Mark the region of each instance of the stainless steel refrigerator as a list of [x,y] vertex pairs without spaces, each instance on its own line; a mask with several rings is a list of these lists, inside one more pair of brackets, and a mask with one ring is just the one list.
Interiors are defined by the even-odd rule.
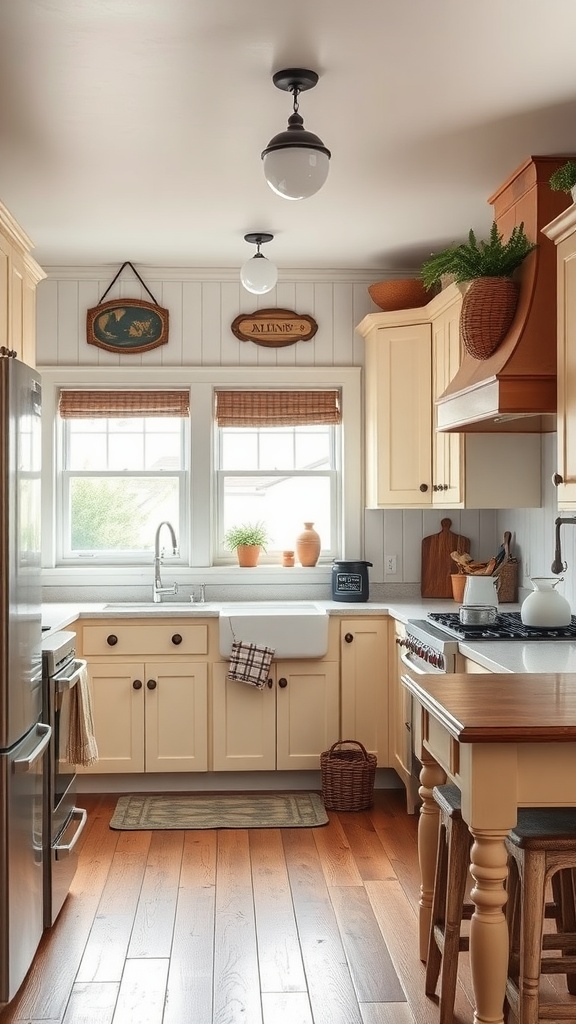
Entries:
[[40,551],[41,385],[39,375],[25,364],[3,353],[0,357],[0,1006],[9,1002],[17,992],[31,964],[43,931],[42,802],[43,761],[50,737],[50,727],[42,723],[41,610]]

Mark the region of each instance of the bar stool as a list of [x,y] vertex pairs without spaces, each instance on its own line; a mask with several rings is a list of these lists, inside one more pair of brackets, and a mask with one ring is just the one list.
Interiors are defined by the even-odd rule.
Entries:
[[[510,949],[506,996],[508,1006],[522,1024],[535,1024],[547,1020],[576,1020],[576,1000],[553,1004],[540,1001],[539,988],[541,975],[566,974],[568,992],[576,996],[576,912],[573,871],[576,867],[576,808],[522,809],[518,815],[518,824],[510,832],[506,842],[509,859],[509,873],[507,915],[510,938]],[[555,933],[544,933],[544,917],[554,917],[557,929]],[[551,881],[553,902],[546,904],[546,886]],[[543,952],[557,951],[557,956],[543,956]]]
[[469,949],[469,938],[461,934],[461,920],[469,920],[474,910],[474,904],[465,902],[472,837],[466,824],[462,818],[460,791],[455,785],[447,784],[433,788],[433,795],[440,812],[438,847],[425,980],[425,993],[430,996],[434,996],[440,972],[439,1017],[440,1024],[452,1024],[458,966],[458,953]]

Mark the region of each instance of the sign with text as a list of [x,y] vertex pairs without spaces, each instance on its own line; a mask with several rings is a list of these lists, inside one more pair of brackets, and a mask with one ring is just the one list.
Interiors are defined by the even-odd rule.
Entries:
[[251,341],[259,345],[270,347],[281,347],[290,345],[300,341],[309,341],[315,334],[318,328],[316,321],[310,316],[302,315],[290,310],[275,308],[271,309],[262,309],[250,314],[241,314],[235,318],[231,325],[231,330],[236,337],[243,341]]

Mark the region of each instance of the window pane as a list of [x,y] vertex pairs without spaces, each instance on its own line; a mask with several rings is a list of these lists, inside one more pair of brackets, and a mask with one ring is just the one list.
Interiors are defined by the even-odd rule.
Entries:
[[135,478],[119,478],[92,477],[88,478],[71,478],[70,483],[70,502],[71,548],[72,552],[87,551],[153,551],[155,530],[163,519],[170,520],[179,536],[179,524],[178,479],[173,477]]
[[181,465],[181,440],[180,433],[166,433],[159,436],[148,434],[145,439],[145,462],[144,469],[153,470],[179,469]]
[[101,471],[107,469],[107,433],[101,429],[98,433],[79,432],[72,433],[69,438],[67,468],[72,470]]
[[130,432],[116,437],[111,433],[109,441],[109,454],[108,469],[115,471],[122,470],[133,471],[143,469],[144,449],[144,439],[142,434],[135,434]]
[[232,526],[245,522],[264,521],[270,536],[268,550],[292,549],[298,534],[302,531],[304,521],[313,521],[322,541],[322,549],[329,550],[333,547],[330,532],[330,477],[289,477],[226,477],[224,481],[224,532]]
[[295,469],[316,468],[325,469],[330,468],[330,437],[329,428],[319,428],[313,429],[308,429],[304,432],[297,430],[295,438],[296,459],[295,464]]
[[222,468],[227,470],[240,469],[248,470],[258,468],[258,446],[257,431],[246,429],[242,430],[222,429]]
[[287,432],[278,430],[273,432],[262,430],[260,438],[260,469],[294,469],[294,440],[292,431]]

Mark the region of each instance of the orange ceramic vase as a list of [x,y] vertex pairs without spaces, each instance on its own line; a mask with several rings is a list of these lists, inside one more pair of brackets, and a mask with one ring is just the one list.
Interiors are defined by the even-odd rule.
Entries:
[[321,540],[319,535],[313,528],[313,522],[305,522],[303,532],[296,537],[295,547],[297,556],[299,561],[302,566],[309,567],[315,566],[319,558],[321,547]]

